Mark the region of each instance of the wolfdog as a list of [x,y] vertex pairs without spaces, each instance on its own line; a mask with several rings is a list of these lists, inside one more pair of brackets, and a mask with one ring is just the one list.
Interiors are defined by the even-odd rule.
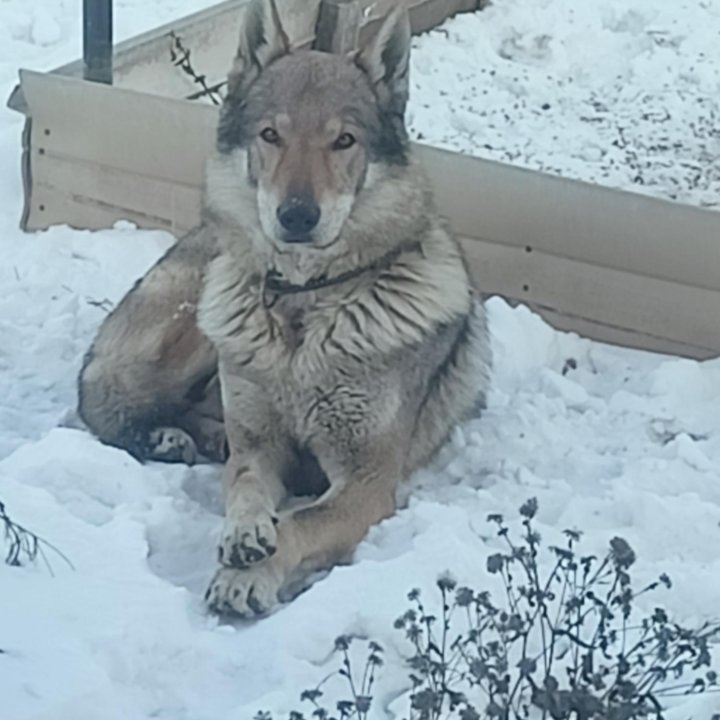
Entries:
[[202,226],[179,241],[131,291],[105,321],[87,355],[79,380],[79,414],[102,441],[127,449],[139,458],[193,461],[197,453],[225,462],[223,473],[225,518],[218,551],[219,567],[205,596],[211,611],[259,616],[304,588],[314,573],[347,560],[370,527],[396,511],[396,485],[433,456],[455,425],[481,409],[487,390],[490,354],[483,306],[473,291],[462,252],[438,214],[421,168],[413,158],[404,120],[408,91],[410,27],[406,9],[394,10],[374,39],[349,57],[291,48],[273,1],[253,0],[247,11],[218,126],[217,151],[208,166]]

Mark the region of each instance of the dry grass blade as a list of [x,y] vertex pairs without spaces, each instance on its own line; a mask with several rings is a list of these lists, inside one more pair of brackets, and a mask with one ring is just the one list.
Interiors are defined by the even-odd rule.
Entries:
[[4,503],[0,502],[0,522],[3,526],[4,532],[4,538],[8,546],[5,558],[5,564],[12,566],[21,566],[25,562],[36,562],[39,556],[42,559],[50,574],[54,575],[47,555],[45,551],[49,550],[62,559],[71,569],[75,569],[68,557],[54,545],[11,519],[6,510]]

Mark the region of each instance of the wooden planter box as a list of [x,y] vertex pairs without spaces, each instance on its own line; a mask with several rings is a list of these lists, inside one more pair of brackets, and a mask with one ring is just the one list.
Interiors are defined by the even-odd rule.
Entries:
[[[439,206],[464,244],[475,280],[483,292],[530,305],[556,327],[617,344],[699,358],[720,355],[720,213],[662,201],[418,145],[417,150],[434,185]],[[199,222],[205,161],[213,149],[217,108],[205,101],[187,100],[198,88],[170,62],[171,29],[192,49],[193,64],[208,74],[208,83],[222,80],[235,50],[239,14],[246,0],[231,0],[115,47],[113,87],[81,80],[81,63],[74,63],[50,73],[23,72],[9,105],[27,114],[23,162],[26,201],[21,227],[37,231],[62,222],[78,228],[104,228],[123,218],[145,228],[162,228],[179,235]],[[373,31],[393,0],[302,0],[303,13],[311,3],[322,4],[324,44],[337,48]],[[477,9],[479,0],[411,0],[413,31],[423,32],[457,11]],[[328,17],[349,11],[361,19],[354,36],[327,25]],[[314,18],[296,44],[311,46],[316,34]],[[279,9],[292,13],[298,0],[284,0]]]

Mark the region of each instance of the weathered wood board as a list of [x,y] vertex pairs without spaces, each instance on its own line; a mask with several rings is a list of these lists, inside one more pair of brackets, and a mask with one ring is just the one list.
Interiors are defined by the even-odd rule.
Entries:
[[[479,289],[533,305],[558,326],[611,342],[698,357],[711,357],[720,351],[720,214],[559,178],[418,145],[417,150],[434,185],[440,208],[464,243]],[[199,220],[205,160],[212,151],[217,110],[212,106],[85,83],[79,80],[25,72],[22,82],[32,122],[28,146],[34,176],[27,225],[31,231],[59,223],[95,228],[108,227],[119,219],[129,219],[143,227],[163,228],[180,235]]]

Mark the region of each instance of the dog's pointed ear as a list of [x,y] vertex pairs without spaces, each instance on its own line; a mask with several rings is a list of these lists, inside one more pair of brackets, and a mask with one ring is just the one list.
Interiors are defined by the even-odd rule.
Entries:
[[406,4],[402,2],[388,16],[379,31],[355,57],[355,62],[369,77],[382,107],[394,114],[404,115],[409,93],[409,61],[411,41],[411,29],[409,16]]
[[229,92],[241,91],[254,81],[263,69],[274,60],[290,52],[290,42],[282,26],[275,0],[252,0],[245,10],[237,53],[228,77]]

